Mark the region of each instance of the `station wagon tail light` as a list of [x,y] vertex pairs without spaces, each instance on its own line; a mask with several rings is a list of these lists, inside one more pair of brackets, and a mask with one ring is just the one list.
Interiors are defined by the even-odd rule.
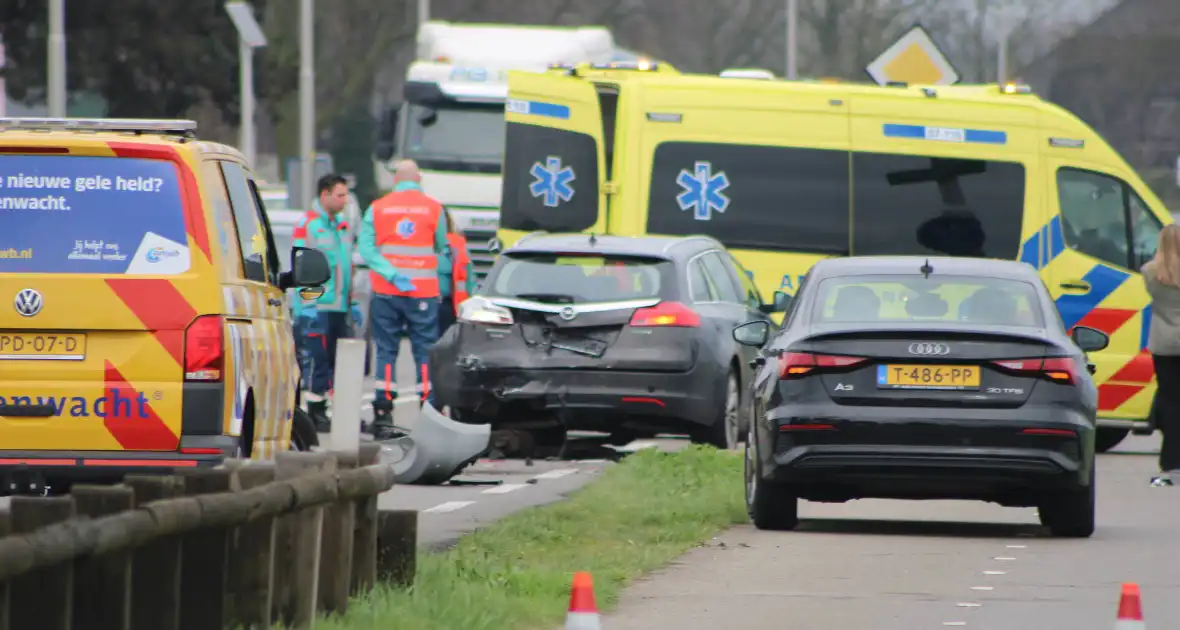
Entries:
[[1078,382],[1079,376],[1075,362],[1071,358],[1064,357],[1000,360],[991,362],[1004,371],[1013,375],[1020,375],[1043,378],[1058,383],[1072,385]]
[[637,309],[630,320],[630,326],[635,327],[699,327],[701,322],[699,314],[685,305],[678,302],[661,302],[655,306]]
[[801,377],[818,371],[840,371],[866,362],[869,358],[856,356],[816,354],[803,352],[786,352],[778,356],[779,378],[785,380]]
[[184,344],[184,368],[186,381],[207,382],[221,380],[224,366],[224,322],[220,315],[209,315],[196,318],[185,331]]
[[485,298],[477,296],[468,299],[460,303],[457,317],[459,321],[478,324],[509,325],[514,323],[513,315],[508,309],[495,304]]

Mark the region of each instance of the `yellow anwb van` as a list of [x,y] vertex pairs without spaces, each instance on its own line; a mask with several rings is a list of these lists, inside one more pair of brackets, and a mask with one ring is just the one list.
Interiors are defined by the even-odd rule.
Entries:
[[722,241],[752,274],[760,291],[794,293],[810,266],[823,257],[851,255],[961,255],[1023,260],[1038,269],[1055,298],[1066,328],[1083,323],[1111,334],[1110,348],[1094,355],[1101,416],[1098,449],[1111,449],[1133,428],[1147,427],[1155,390],[1152,363],[1145,349],[1150,312],[1149,298],[1136,270],[1153,255],[1159,230],[1172,219],[1159,200],[1100,136],[1072,114],[1031,94],[1026,86],[880,86],[767,80],[745,72],[729,77],[682,74],[657,64],[628,67],[582,65],[510,74],[500,241],[508,245],[529,231],[588,231],[617,234],[706,234]]
[[224,145],[197,141],[191,120],[0,119],[0,293],[10,306],[0,309],[0,479],[9,493],[61,489],[76,480],[113,480],[130,471],[162,471],[214,465],[231,456],[266,458],[291,446],[307,448],[317,440],[310,422],[294,422],[299,376],[284,289],[297,286],[316,287],[328,278],[325,255],[312,249],[295,251],[291,273],[282,273],[254,178],[240,153]]

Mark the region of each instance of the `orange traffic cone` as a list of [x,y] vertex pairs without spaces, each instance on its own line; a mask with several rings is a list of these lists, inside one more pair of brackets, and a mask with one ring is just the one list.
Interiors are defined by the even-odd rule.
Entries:
[[587,572],[576,572],[573,578],[570,603],[564,630],[601,630],[600,617],[596,605],[591,574]]
[[1142,610],[1140,589],[1137,583],[1123,583],[1116,622],[1115,630],[1146,630]]

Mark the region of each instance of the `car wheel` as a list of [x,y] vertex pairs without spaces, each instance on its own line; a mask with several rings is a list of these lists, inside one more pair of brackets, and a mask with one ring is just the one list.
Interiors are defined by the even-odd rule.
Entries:
[[737,376],[734,372],[730,371],[727,378],[725,392],[720,409],[718,411],[713,425],[702,429],[700,434],[694,441],[701,443],[710,444],[721,450],[736,450],[740,435],[741,397]]
[[1095,439],[1095,452],[1102,453],[1108,452],[1124,440],[1130,432],[1130,429],[1113,427],[1098,427]]
[[760,460],[754,426],[752,419],[745,444],[745,484],[747,512],[755,527],[761,530],[788,531],[796,528],[798,524],[798,499],[782,485],[766,481],[762,477]]
[[1069,538],[1086,538],[1091,536],[1095,530],[1095,513],[1096,509],[1095,492],[1095,476],[1092,464],[1089,487],[1075,488],[1063,491],[1057,491],[1043,499],[1038,510],[1041,523],[1048,528],[1053,536]]
[[319,446],[318,434],[313,420],[309,414],[299,406],[294,409],[290,440],[290,449],[296,451],[311,451],[313,447]]

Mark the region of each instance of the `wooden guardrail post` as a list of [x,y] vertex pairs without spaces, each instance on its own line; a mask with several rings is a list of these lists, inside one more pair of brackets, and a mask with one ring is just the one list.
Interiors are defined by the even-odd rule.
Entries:
[[[377,577],[377,529],[378,495],[357,501],[354,514],[354,530],[351,572],[351,594],[362,595],[371,591],[375,586]],[[359,453],[359,465],[362,467],[379,464],[381,447],[378,443],[368,442],[360,444]]]
[[[282,590],[277,589],[273,619],[298,628],[309,628],[314,621],[317,605],[320,550],[323,521],[323,507],[304,509],[281,518],[276,541],[276,554],[275,581]],[[280,452],[276,460],[276,480],[292,480],[302,476],[336,472],[336,458],[328,452]]]
[[[343,614],[347,609],[350,596],[351,574],[355,520],[355,504],[352,500],[342,499],[325,509],[320,561],[318,605],[322,612]],[[357,452],[335,451],[338,470],[352,470],[358,467],[359,457]]]
[[[72,617],[73,563],[64,562],[57,565],[36,569],[11,581],[10,588],[10,627],[20,630],[28,629],[45,630],[71,630]],[[75,505],[72,497],[33,497],[17,496],[11,498],[12,529],[15,534],[30,533],[41,527],[68,520],[75,515]],[[65,539],[60,544],[70,544],[71,540]]]
[[[0,582],[0,630],[10,630],[9,616],[10,602],[9,593],[10,589],[8,580]],[[3,509],[0,513],[0,537],[6,537],[12,533],[12,525],[11,512]]]
[[[201,529],[185,535],[182,542],[181,595],[181,630],[205,630],[224,627],[226,620],[226,594],[229,544],[233,528]],[[201,495],[228,492],[236,489],[235,471],[222,468],[201,468],[182,471],[186,496],[193,497]]]
[[[272,627],[273,581],[276,518],[268,516],[239,527],[234,538],[229,562],[227,596],[229,626],[250,629],[268,630]],[[273,462],[246,460],[250,463],[236,468],[241,489],[248,490],[273,482],[276,474]]]
[[[130,630],[132,555],[130,551],[120,551],[100,556],[80,558],[75,564],[74,575],[73,630]],[[74,485],[71,490],[78,515],[100,517],[134,509],[135,500],[133,488],[125,485],[106,486],[88,485]]]
[[416,570],[418,512],[414,510],[380,510],[378,521],[378,569],[380,577],[394,585],[404,587],[412,585]]
[[[181,539],[177,536],[164,536],[138,548],[132,553],[132,595],[131,630],[178,630],[180,621],[182,552]],[[184,493],[184,480],[178,476],[128,475],[123,482],[133,489],[137,506],[141,506],[150,502],[181,497]]]

